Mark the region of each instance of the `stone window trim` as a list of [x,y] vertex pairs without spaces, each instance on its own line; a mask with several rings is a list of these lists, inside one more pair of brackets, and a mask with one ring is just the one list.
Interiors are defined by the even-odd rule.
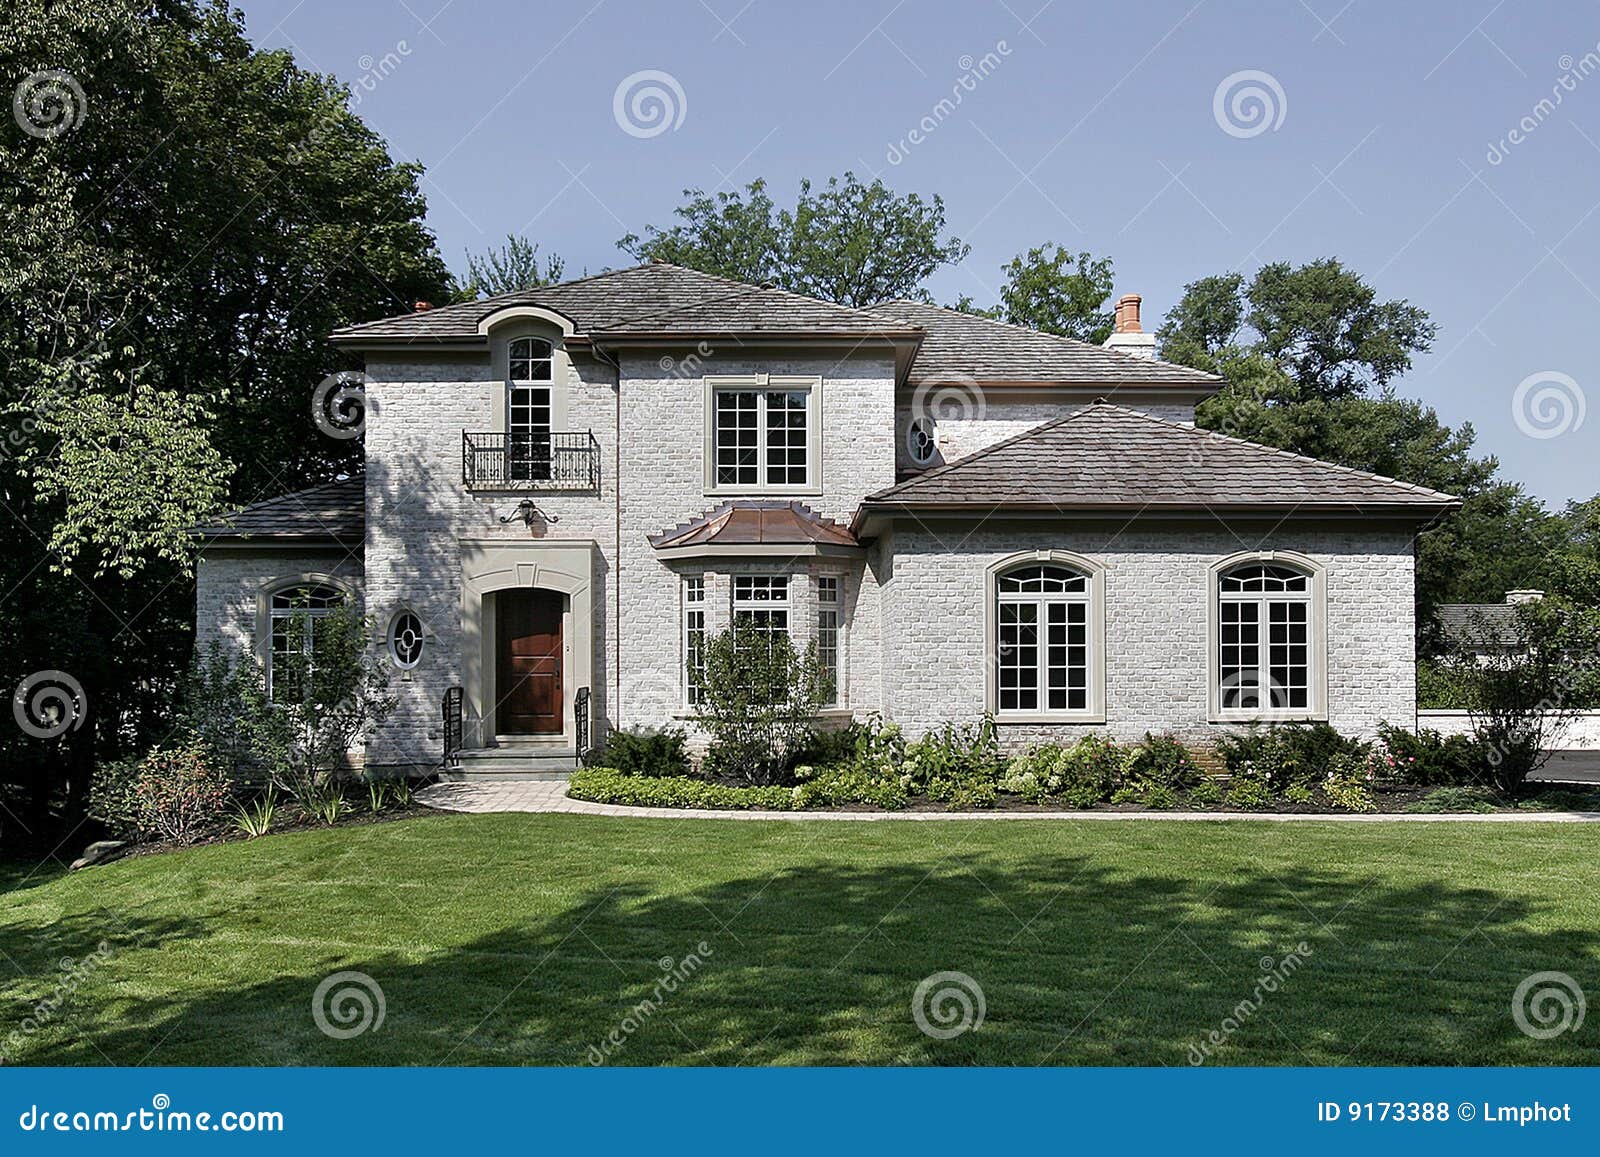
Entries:
[[912,416],[905,432],[905,448],[911,462],[920,467],[930,467],[936,463],[939,455],[937,439],[937,430],[934,418],[928,415]]
[[[1106,720],[1105,692],[1106,678],[1106,629],[1105,598],[1106,566],[1089,558],[1069,551],[1042,549],[1015,553],[999,560],[986,567],[984,589],[984,641],[985,709],[999,725],[1045,723],[1105,724]],[[1087,707],[1074,710],[1039,709],[1000,711],[999,706],[998,669],[999,615],[998,579],[1004,572],[1031,564],[1060,565],[1079,572],[1088,579],[1088,637]]]
[[[1312,722],[1328,720],[1327,672],[1328,652],[1326,568],[1311,557],[1294,551],[1274,550],[1241,552],[1218,560],[1209,567],[1207,577],[1207,651],[1208,723]],[[1221,602],[1220,579],[1226,572],[1251,563],[1275,564],[1301,571],[1310,579],[1308,636],[1310,644],[1308,702],[1305,708],[1224,708],[1221,681]]]
[[[402,672],[410,672],[418,667],[433,641],[433,635],[422,615],[409,604],[402,604],[396,608],[389,618],[383,641],[384,647],[393,665]],[[415,654],[408,658],[405,653],[409,641],[414,646]],[[415,621],[414,630],[404,621],[408,618]],[[405,637],[414,631],[414,640]]]
[[329,587],[341,593],[347,605],[359,605],[359,591],[349,578],[325,572],[304,572],[296,574],[276,576],[260,584],[257,589],[255,633],[255,651],[270,695],[272,672],[273,638],[273,607],[274,597],[288,590],[300,587]]
[[705,646],[711,634],[709,617],[710,611],[706,576],[702,574],[686,574],[680,577],[680,588],[682,600],[682,660],[680,667],[683,685],[682,709],[686,712],[694,711],[701,699],[703,663]]
[[[757,374],[705,376],[704,385],[703,492],[705,496],[752,495],[819,496],[823,493],[824,445],[822,414],[824,401],[823,378],[818,375]],[[754,483],[718,483],[717,478],[717,451],[716,404],[718,392],[803,392],[808,395],[806,406],[806,482],[797,484],[768,484],[760,477],[766,473],[766,430],[758,430],[758,481]]]
[[[550,432],[568,432],[568,405],[572,375],[570,357],[565,347],[563,330],[532,316],[514,318],[497,324],[491,339],[491,375],[501,385],[493,402],[493,411],[489,425],[477,428],[504,433],[511,432],[513,403],[520,388],[524,402],[530,399],[530,391],[548,390],[547,422]],[[513,346],[530,339],[535,343],[549,346],[549,378],[514,378],[512,372]]]

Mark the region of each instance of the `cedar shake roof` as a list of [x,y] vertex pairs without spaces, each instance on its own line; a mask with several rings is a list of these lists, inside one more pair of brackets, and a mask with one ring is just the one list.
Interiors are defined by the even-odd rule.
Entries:
[[572,281],[345,327],[330,335],[334,343],[461,341],[480,342],[479,323],[497,311],[515,305],[535,305],[554,310],[573,320],[577,332],[591,337],[655,334],[686,336],[714,334],[888,336],[913,340],[921,334],[913,325],[889,315],[854,309],[772,288],[746,284],[666,263],[651,263],[598,274]]
[[1099,402],[866,498],[856,521],[868,513],[943,509],[1131,510],[1136,513],[1224,508],[1310,514],[1402,514],[1425,520],[1460,505],[1456,498],[1427,488],[1160,419],[1120,406]]
[[1188,367],[1145,358],[1096,345],[919,302],[899,300],[876,304],[873,311],[898,317],[927,331],[912,367],[911,383],[961,378],[979,381],[1097,383],[1124,385],[1186,385],[1218,389],[1224,383],[1217,376]]
[[1442,604],[1436,607],[1435,616],[1445,637],[1458,643],[1476,646],[1510,646],[1516,643],[1516,634],[1513,628],[1516,622],[1517,608],[1515,604],[1495,603],[1491,604]]
[[364,479],[358,476],[321,485],[249,505],[223,517],[219,524],[194,528],[192,533],[197,537],[231,544],[238,541],[312,541],[354,546],[363,545],[365,525]]
[[649,537],[656,550],[677,550],[690,547],[813,546],[856,548],[860,545],[849,529],[821,516],[800,502],[764,501],[728,502],[688,522]]

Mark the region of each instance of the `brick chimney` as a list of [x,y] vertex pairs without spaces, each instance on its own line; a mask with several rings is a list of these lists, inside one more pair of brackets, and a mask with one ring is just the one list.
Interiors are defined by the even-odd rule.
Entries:
[[417,300],[414,304],[414,311],[419,313],[429,311],[432,307],[430,302],[422,300]]
[[1143,331],[1140,318],[1141,296],[1136,294],[1124,294],[1116,301],[1113,331],[1103,344],[1106,348],[1134,356],[1153,360],[1155,356],[1155,335]]

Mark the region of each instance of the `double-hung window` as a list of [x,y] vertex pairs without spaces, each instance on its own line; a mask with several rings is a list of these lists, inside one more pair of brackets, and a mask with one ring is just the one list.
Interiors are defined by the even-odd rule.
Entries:
[[818,458],[818,395],[816,379],[762,378],[743,380],[717,379],[709,380],[708,465],[708,488],[715,490],[761,491],[805,491],[816,486]]
[[817,657],[823,680],[824,704],[836,707],[841,701],[840,641],[841,635],[840,580],[837,576],[819,576],[817,580],[818,619],[817,624]]
[[750,626],[771,638],[787,634],[789,630],[789,579],[787,575],[737,575],[733,577],[732,615],[735,623]]
[[685,577],[683,584],[684,635],[683,646],[685,661],[685,698],[688,705],[693,706],[703,702],[706,631],[706,593],[704,576]]
[[511,479],[521,481],[549,479],[551,470],[551,442],[553,403],[553,348],[550,342],[535,338],[518,338],[508,344],[507,415],[507,473]]
[[1262,562],[1237,565],[1217,575],[1217,701],[1222,711],[1277,712],[1306,712],[1314,709],[1316,661],[1313,632],[1313,577],[1298,567]]
[[1091,654],[1091,576],[1063,565],[1032,562],[1001,571],[995,579],[996,617],[995,689],[998,712],[1087,713],[1092,709],[1091,665],[1097,658]]

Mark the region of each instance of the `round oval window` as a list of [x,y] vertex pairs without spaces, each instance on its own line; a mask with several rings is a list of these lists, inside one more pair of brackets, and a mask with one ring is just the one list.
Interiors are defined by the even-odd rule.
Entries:
[[420,660],[424,645],[424,629],[419,617],[414,612],[404,611],[396,616],[391,626],[390,641],[392,655],[397,666],[404,668],[414,668]]
[[919,465],[927,465],[933,461],[937,450],[933,419],[926,417],[919,417],[912,420],[907,430],[906,439],[907,450],[912,460]]

